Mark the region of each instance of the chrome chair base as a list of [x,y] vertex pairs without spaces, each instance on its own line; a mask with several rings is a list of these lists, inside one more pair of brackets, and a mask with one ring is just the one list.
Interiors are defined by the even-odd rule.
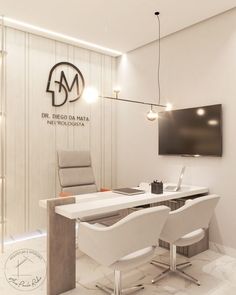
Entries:
[[152,284],[154,284],[158,281],[166,276],[171,273],[173,273],[177,274],[186,279],[194,283],[199,286],[200,286],[200,281],[192,276],[183,271],[183,269],[192,265],[191,262],[186,262],[178,264],[176,264],[176,247],[175,245],[171,245],[170,248],[170,265],[166,263],[161,262],[154,260],[152,260],[151,264],[157,267],[160,267],[165,269],[163,272],[154,278],[152,280]]
[[141,290],[145,287],[141,284],[124,289],[122,289],[121,284],[121,272],[117,270],[115,270],[114,273],[114,289],[100,284],[96,284],[96,287],[108,294],[115,295],[122,295],[131,294]]
[[108,294],[113,295],[126,295],[131,294],[144,289],[144,286],[140,284],[141,285],[138,285],[128,288],[117,291],[119,292],[117,293],[118,292],[114,293],[116,292],[111,288],[100,284],[96,284],[96,287],[102,291]]
[[154,284],[158,281],[166,276],[172,272],[173,273],[175,273],[192,282],[199,286],[200,286],[200,284],[199,280],[196,279],[182,270],[184,268],[188,267],[192,265],[191,262],[189,262],[178,264],[177,263],[176,268],[175,270],[171,270],[170,266],[161,262],[156,261],[152,261],[151,264],[158,267],[162,267],[166,268],[164,271],[153,279],[152,280],[152,284]]

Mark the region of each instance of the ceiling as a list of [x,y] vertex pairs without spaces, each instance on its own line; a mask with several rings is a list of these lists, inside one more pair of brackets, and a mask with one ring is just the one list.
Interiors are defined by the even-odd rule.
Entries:
[[236,0],[66,0],[42,0],[38,1],[26,0],[0,0],[0,14],[10,18],[25,22],[46,29],[90,42],[125,53],[150,42],[157,39],[157,21],[154,15],[154,11],[160,11],[161,27],[161,35],[165,36],[235,7],[236,7]]

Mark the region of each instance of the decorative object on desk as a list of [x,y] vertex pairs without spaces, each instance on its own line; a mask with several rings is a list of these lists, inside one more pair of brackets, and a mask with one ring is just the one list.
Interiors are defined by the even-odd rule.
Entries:
[[151,193],[156,194],[162,194],[163,192],[163,182],[161,181],[154,180],[151,184]]
[[111,96],[98,95],[97,91],[86,91],[86,88],[83,96],[86,101],[90,103],[96,101],[98,97],[107,99],[131,103],[140,104],[146,105],[150,107],[149,111],[147,112],[146,116],[149,121],[155,121],[158,117],[158,113],[153,107],[161,108],[165,108],[166,111],[171,111],[172,107],[170,103],[164,104],[161,103],[160,79],[160,61],[161,57],[160,53],[160,43],[161,39],[160,32],[161,32],[160,27],[161,29],[160,23],[159,12],[155,12],[154,14],[157,18],[158,22],[158,36],[157,40],[158,50],[157,63],[158,61],[157,68],[157,79],[158,93],[157,102],[151,103],[153,102],[147,102],[146,98],[144,101],[140,100],[135,100],[127,98],[119,98],[120,91],[121,91],[119,87],[116,87],[113,91],[115,95],[115,97]]

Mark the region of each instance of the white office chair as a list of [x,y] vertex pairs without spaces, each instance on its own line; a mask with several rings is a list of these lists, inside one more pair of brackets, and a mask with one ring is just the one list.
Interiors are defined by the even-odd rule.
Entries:
[[97,192],[97,187],[95,181],[91,160],[90,153],[89,151],[60,150],[58,153],[58,157],[59,179],[61,187],[62,192],[70,193],[72,195],[76,195]]
[[204,237],[205,233],[205,229],[207,229],[215,208],[219,200],[219,196],[215,195],[207,195],[209,196],[200,197],[193,200],[188,200],[184,206],[174,211],[170,212],[169,217],[166,223],[163,228],[160,238],[170,244],[170,265],[160,262],[153,260],[151,263],[156,266],[166,268],[163,272],[157,276],[152,280],[152,283],[155,283],[164,277],[171,272],[174,272],[196,284],[200,286],[200,282],[196,279],[183,271],[182,269],[191,266],[191,262],[185,262],[180,264],[176,264],[176,246],[187,246],[195,243],[200,241]]
[[[98,192],[93,171],[90,153],[89,151],[60,150],[58,153],[58,170],[59,180],[61,188],[62,193],[66,193],[69,196],[84,194],[93,193]],[[84,221],[99,222],[99,221],[109,225],[111,222],[115,222],[121,218],[121,212],[115,212],[104,214],[97,214],[89,218],[84,218]]]
[[121,271],[131,269],[150,261],[154,257],[159,235],[168,216],[170,209],[164,206],[159,206],[145,209],[134,212],[110,227],[102,227],[98,225],[81,222],[79,228],[79,246],[82,251],[89,256],[102,265],[107,266],[114,270],[115,281],[114,284],[114,289],[97,284],[96,286],[107,293],[117,295],[125,294],[135,292],[144,288],[143,285],[138,285],[128,289],[124,290],[121,289]]

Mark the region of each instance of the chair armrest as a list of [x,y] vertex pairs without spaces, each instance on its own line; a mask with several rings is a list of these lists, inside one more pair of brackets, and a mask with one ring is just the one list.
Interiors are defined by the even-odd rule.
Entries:
[[107,188],[101,188],[100,191],[101,192],[111,191],[111,189]]
[[60,192],[59,195],[59,197],[71,197],[72,195],[72,193],[68,192]]

